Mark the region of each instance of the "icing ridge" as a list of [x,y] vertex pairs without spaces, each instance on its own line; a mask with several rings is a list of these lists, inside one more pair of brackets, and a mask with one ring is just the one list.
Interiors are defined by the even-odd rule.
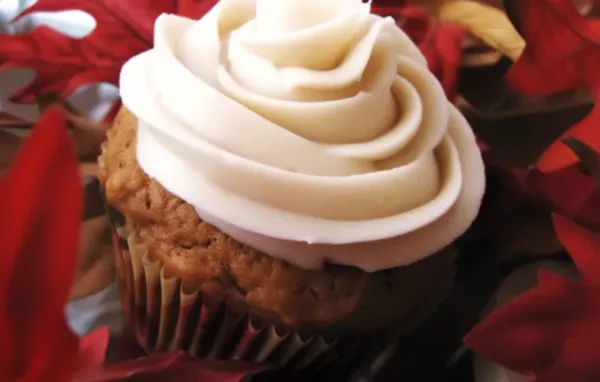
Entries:
[[155,48],[134,57],[124,66],[121,76],[122,101],[138,118],[137,158],[141,168],[170,191],[195,207],[200,217],[246,245],[305,268],[319,268],[324,261],[352,265],[371,271],[408,264],[434,253],[451,243],[469,227],[478,212],[485,184],[483,163],[471,129],[459,112],[447,101],[439,83],[428,70],[423,55],[391,19],[370,14],[370,5],[359,0],[222,0],[199,22],[172,15],[161,15],[155,25]]

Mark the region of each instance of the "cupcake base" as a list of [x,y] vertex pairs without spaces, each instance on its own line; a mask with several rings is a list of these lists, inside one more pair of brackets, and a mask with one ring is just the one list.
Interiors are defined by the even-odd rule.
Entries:
[[[211,359],[236,360],[272,365],[276,373],[263,378],[279,380],[285,376],[285,380],[319,380],[348,378],[384,350],[388,344],[390,331],[370,332],[347,337],[329,337],[306,333],[281,325],[266,322],[247,311],[227,304],[224,296],[215,293],[210,295],[185,285],[179,278],[165,276],[164,268],[160,262],[151,260],[145,247],[134,232],[118,222],[114,229],[115,260],[121,298],[127,323],[144,350],[150,354],[178,350],[183,350],[194,356]],[[112,218],[117,214],[113,211]]]
[[449,248],[411,265],[370,273],[348,266],[326,264],[322,270],[307,270],[268,256],[242,244],[200,219],[192,206],[172,194],[142,171],[136,159],[137,119],[123,108],[108,134],[100,161],[107,202],[118,209],[109,208],[110,219],[113,224],[117,272],[128,325],[147,352],[152,353],[181,349],[197,357],[219,359],[236,359],[275,365],[279,380],[318,380],[330,377],[336,380],[344,380],[358,369],[370,367],[370,362],[399,336],[419,323],[438,306],[453,283],[456,250]]

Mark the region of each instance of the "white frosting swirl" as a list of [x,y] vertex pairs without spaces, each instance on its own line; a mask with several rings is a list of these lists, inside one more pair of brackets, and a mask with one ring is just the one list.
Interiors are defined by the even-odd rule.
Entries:
[[324,261],[352,265],[371,271],[408,264],[441,250],[469,227],[478,211],[485,184],[482,158],[469,125],[456,109],[448,103],[437,80],[431,75],[419,50],[391,19],[370,15],[370,5],[357,0],[222,0],[200,21],[164,14],[156,21],[154,49],[134,57],[124,66],[121,76],[122,101],[138,118],[137,159],[142,169],[171,192],[197,208],[199,216],[242,243],[305,268],[319,268]]

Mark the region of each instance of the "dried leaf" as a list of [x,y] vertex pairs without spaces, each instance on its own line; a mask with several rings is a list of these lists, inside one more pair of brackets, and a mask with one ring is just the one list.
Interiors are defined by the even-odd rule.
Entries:
[[85,174],[82,177],[82,181],[84,192],[84,204],[83,219],[91,219],[105,214],[105,209],[103,200],[101,196],[101,188],[100,183],[97,177]]
[[563,139],[563,143],[569,147],[577,156],[579,158],[581,171],[585,174],[594,177],[600,185],[600,154],[592,149],[589,145],[573,137],[567,137]]
[[594,381],[600,380],[600,365],[598,361],[600,354],[595,334],[600,317],[600,288],[573,281],[546,271],[540,271],[538,286],[497,309],[465,337],[464,342],[485,357],[522,374],[533,376],[535,382]]
[[544,172],[535,167],[529,170],[524,180],[524,185],[534,197],[540,200],[545,206],[547,210],[565,217],[590,231],[600,232],[600,191],[600,154],[584,143],[573,137],[568,137],[562,141],[566,146],[572,150],[579,160],[579,162],[567,167],[549,172]]
[[556,171],[576,164],[578,159],[571,149],[562,143],[563,138],[572,136],[587,144],[596,151],[600,150],[600,131],[597,127],[600,122],[600,109],[596,106],[600,100],[600,72],[597,64],[600,57],[600,22],[596,19],[589,19],[581,15],[570,0],[521,0],[513,4],[519,16],[522,31],[527,41],[527,46],[523,54],[510,70],[506,79],[512,88],[524,94],[541,95],[549,95],[568,90],[587,88],[594,99],[594,108],[586,117],[566,131],[562,136],[545,150],[536,166],[543,172]]
[[0,69],[12,67],[26,67],[36,70],[36,78],[24,88],[18,91],[11,99],[18,102],[34,102],[39,94],[56,93],[64,99],[81,86],[92,83],[105,82],[117,85],[121,67],[132,56],[151,48],[153,39],[153,23],[160,13],[174,13],[196,18],[207,12],[217,2],[214,0],[140,0],[134,1],[112,0],[38,0],[18,17],[39,12],[53,12],[79,10],[90,14],[96,21],[96,28],[88,35],[83,38],[71,38],[49,27],[41,26],[21,35],[0,35]]
[[13,158],[16,153],[19,146],[21,142],[21,138],[15,135],[0,129],[0,177],[12,162]]
[[76,114],[68,113],[67,118],[73,131],[73,137],[77,145],[78,155],[81,160],[90,160],[95,162],[100,152],[100,145],[105,139],[108,125],[102,122],[97,123],[93,122],[86,118]]
[[470,33],[479,38],[487,44],[515,61],[522,53],[525,47],[525,42],[516,30],[505,13],[499,9],[473,1],[461,0],[456,1],[446,1],[441,4],[438,9],[438,14],[441,20],[458,24],[468,29]]
[[81,191],[77,161],[72,143],[66,128],[66,123],[60,109],[52,107],[38,122],[33,134],[25,141],[11,168],[0,184],[0,276],[0,304],[3,308],[0,312],[0,347],[11,350],[0,355],[0,380],[5,381],[35,382],[39,381],[60,382],[68,380],[75,369],[73,361],[77,353],[77,339],[65,322],[64,309],[76,265],[81,211]]
[[573,259],[583,280],[591,285],[600,286],[600,234],[589,231],[570,220],[560,215],[553,215],[553,221],[556,233],[561,242],[565,247]]
[[0,128],[6,127],[11,128],[28,128],[32,126],[32,123],[24,120],[18,117],[4,111],[0,111]]
[[538,286],[497,309],[467,335],[464,342],[486,357],[520,373],[531,375],[536,382],[591,381],[600,380],[600,365],[597,361],[600,356],[597,345],[597,331],[600,318],[600,234],[591,232],[560,215],[553,215],[553,222],[558,237],[569,252],[581,275],[582,282],[576,282],[546,271],[540,272]]
[[[55,93],[36,95],[36,101],[41,114],[52,107],[61,109],[66,119],[68,127],[71,131],[71,135],[75,143],[80,164],[80,171],[82,175],[82,184],[84,196],[83,220],[91,219],[105,214],[104,204],[100,196],[100,187],[97,179],[98,173],[97,158],[100,152],[100,145],[104,140],[108,125],[103,122],[94,122],[80,115],[78,111],[67,101],[63,99]],[[0,175],[11,162],[21,139],[0,129]]]
[[79,355],[78,368],[80,371],[84,370],[99,369],[104,362],[109,340],[109,331],[108,327],[101,327],[83,337],[79,344]]
[[110,382],[114,381],[147,382],[169,382],[173,381],[184,382],[240,382],[248,380],[252,376],[257,375],[267,370],[268,366],[247,363],[240,361],[219,361],[195,358],[182,352],[171,352],[148,356],[118,363],[105,365],[103,369],[80,374],[75,377],[75,382]]

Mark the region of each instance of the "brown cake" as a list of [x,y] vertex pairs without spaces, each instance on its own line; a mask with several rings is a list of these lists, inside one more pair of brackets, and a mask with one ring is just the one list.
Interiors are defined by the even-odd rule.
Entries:
[[151,259],[163,263],[167,275],[180,277],[183,283],[206,293],[224,293],[227,303],[247,307],[253,315],[291,327],[329,332],[376,329],[395,325],[399,331],[417,322],[440,302],[453,280],[455,250],[448,249],[409,266],[369,273],[353,267],[328,264],[321,270],[305,270],[252,249],[237,242],[214,227],[200,220],[193,207],[170,193],[141,170],[136,159],[136,117],[123,107],[109,133],[100,161],[108,202],[119,210],[147,248]]

